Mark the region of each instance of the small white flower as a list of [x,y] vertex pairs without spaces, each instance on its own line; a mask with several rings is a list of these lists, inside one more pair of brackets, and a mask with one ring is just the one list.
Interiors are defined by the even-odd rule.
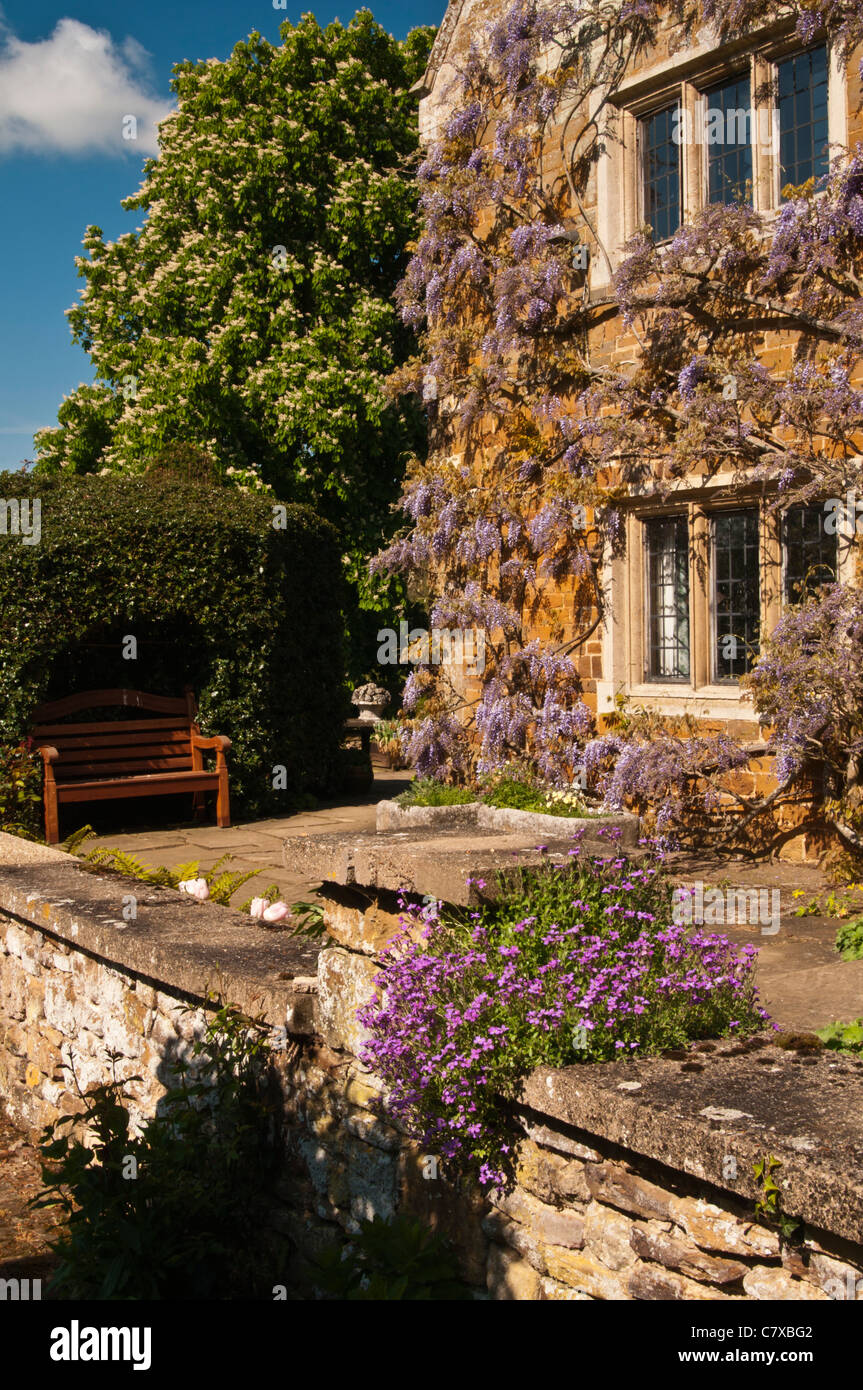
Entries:
[[201,877],[196,879],[183,880],[178,885],[179,891],[184,892],[197,901],[204,901],[209,898],[209,889],[205,878]]

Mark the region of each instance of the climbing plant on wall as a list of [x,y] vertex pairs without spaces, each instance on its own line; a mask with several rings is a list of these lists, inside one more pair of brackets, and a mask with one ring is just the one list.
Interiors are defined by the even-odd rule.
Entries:
[[[721,472],[768,489],[778,507],[844,493],[860,483],[863,223],[863,150],[837,151],[825,178],[788,191],[778,217],[768,221],[743,200],[705,208],[659,246],[645,227],[628,243],[603,302],[592,302],[585,288],[585,253],[607,259],[589,204],[590,175],[613,133],[609,97],[670,15],[654,0],[545,6],[520,0],[487,25],[458,65],[457,98],[421,169],[423,232],[398,293],[404,318],[418,332],[418,352],[392,379],[392,389],[424,398],[432,430],[432,455],[413,464],[401,502],[410,524],[376,564],[424,577],[435,593],[434,624],[482,628],[488,654],[477,692],[456,688],[442,668],[420,668],[407,684],[406,702],[418,717],[410,749],[423,773],[466,776],[524,758],[547,780],[567,781],[577,765],[612,802],[635,794],[658,806],[660,823],[674,824],[698,805],[715,808],[724,775],[747,759],[729,737],[692,738],[693,727],[628,717],[599,734],[583,699],[578,657],[605,617],[604,564],[624,544],[621,502],[632,491],[662,495],[697,466],[705,477]],[[809,758],[828,757],[838,776],[832,813],[852,843],[861,748],[860,709],[839,741],[835,693],[816,681],[817,696],[799,708],[783,702],[793,647],[797,681],[815,675],[812,645],[786,623],[751,679],[757,708],[770,715],[781,783],[787,787]],[[863,38],[863,12],[848,0],[777,5],[758,0],[680,0],[669,7],[681,41],[709,23],[719,40],[755,32],[771,17],[793,20],[802,43],[826,29],[846,60]],[[857,690],[859,600],[844,594],[813,600],[805,620],[824,637]],[[632,338],[625,363],[597,349],[598,330],[616,320]],[[758,355],[767,334],[784,335],[792,349],[785,365],[767,367]],[[561,587],[573,617],[568,631],[559,617]]]

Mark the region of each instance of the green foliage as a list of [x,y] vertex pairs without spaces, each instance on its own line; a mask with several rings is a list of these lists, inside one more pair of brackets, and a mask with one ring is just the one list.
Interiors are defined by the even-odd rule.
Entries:
[[837,932],[835,942],[836,949],[840,952],[843,960],[848,961],[863,959],[863,915],[842,925]]
[[201,872],[198,860],[188,861],[172,867],[145,865],[133,855],[123,850],[100,845],[83,856],[85,863],[94,867],[108,869],[137,879],[146,883],[177,888],[182,881],[203,877],[208,885],[210,901],[230,907],[232,898],[241,886],[257,875],[257,869],[232,873],[224,867],[234,857],[229,854],[223,855],[209,870]]
[[374,736],[376,741],[380,744],[399,739],[401,726],[398,720],[379,720],[374,727]]
[[818,1036],[828,1049],[863,1055],[863,1017],[848,1023],[832,1022],[818,1032]]
[[280,1156],[266,1078],[265,1027],[214,997],[215,1010],[201,1039],[192,1046],[189,1061],[177,1063],[178,1079],[161,1102],[158,1114],[146,1120],[139,1134],[133,1130],[126,1102],[126,1086],[138,1078],[116,1079],[117,1054],[110,1054],[115,1077],[85,1092],[81,1117],[64,1116],[45,1129],[41,1144],[43,1188],[32,1204],[37,1208],[58,1206],[67,1220],[54,1249],[59,1261],[50,1292],[65,1299],[217,1299],[267,1297],[273,1283],[273,1270],[283,1265],[288,1252],[279,1240],[271,1236],[267,1198]]
[[860,909],[863,884],[855,883],[846,883],[843,887],[831,889],[826,896],[812,895],[807,900],[803,889],[794,890],[792,896],[796,899],[803,899],[795,909],[795,915],[800,917],[817,916],[825,916],[844,919]]
[[408,765],[404,755],[404,742],[403,735],[408,727],[401,721],[397,719],[379,721],[374,727],[374,737],[380,751],[389,758],[392,768],[403,768]]
[[546,803],[544,792],[527,782],[513,776],[501,775],[483,794],[482,799],[485,803],[494,807],[520,809],[528,811],[544,811]]
[[94,837],[96,833],[92,826],[88,823],[79,827],[68,836],[61,844],[61,848],[65,853],[77,855],[86,841]]
[[[0,545],[0,744],[16,743],[25,735],[38,702],[91,688],[129,686],[175,697],[190,683],[199,700],[202,731],[228,735],[232,810],[236,815],[285,813],[311,785],[330,792],[337,787],[339,739],[346,710],[342,685],[342,608],[345,596],[340,553],[332,527],[303,507],[290,506],[276,516],[271,503],[226,487],[201,485],[163,474],[143,479],[2,474],[0,488],[4,498],[37,497],[41,500],[41,539],[37,545]],[[137,638],[137,661],[122,658],[122,639],[129,633]],[[287,768],[287,790],[274,790],[272,768],[280,764]],[[93,717],[114,717],[109,709]]]
[[[58,425],[37,434],[37,469],[142,473],[156,454],[179,444],[207,453],[222,474],[243,489],[271,489],[280,500],[308,504],[338,527],[348,580],[385,608],[403,593],[400,583],[368,580],[364,558],[394,531],[392,511],[408,455],[424,448],[424,418],[416,402],[389,401],[382,383],[410,351],[411,338],[392,299],[416,226],[418,142],[416,81],[424,71],[435,31],[424,27],[397,41],[361,9],[346,27],[336,20],[322,29],[311,14],[281,27],[278,46],[254,32],[224,60],[180,61],[171,80],[178,107],[161,125],[159,158],[146,161],[142,185],[122,205],[141,214],[141,228],[108,242],[99,226],[88,226],[76,267],[85,287],[68,314],[73,339],[91,356],[98,380],[75,390],[58,409]],[[355,659],[370,666],[371,641]]]
[[465,804],[480,802],[499,808],[517,809],[562,817],[584,818],[597,814],[576,791],[564,791],[544,786],[525,770],[514,766],[502,773],[496,774],[477,787],[461,787],[445,784],[433,777],[417,778],[394,799],[402,806],[439,806]]
[[105,846],[99,846],[86,853],[83,857],[85,863],[94,868],[105,869],[151,884],[176,887],[172,871],[163,866],[149,866],[144,864],[134,855],[124,850]]
[[[197,861],[189,865],[181,866],[184,870],[182,879],[204,876],[208,886],[211,901],[229,907],[232,898],[239,888],[257,875],[257,869],[238,872],[232,872],[223,867],[233,858],[230,854],[224,854],[212,868],[201,875]],[[173,872],[178,874],[180,870],[176,869]],[[178,876],[177,883],[183,880]]]
[[317,1257],[314,1281],[320,1291],[336,1299],[351,1301],[400,1301],[467,1300],[473,1296],[460,1278],[455,1259],[446,1241],[413,1218],[401,1215],[387,1221],[379,1217],[361,1223],[360,1232],[346,1245],[339,1241]]
[[578,793],[545,787],[516,772],[497,775],[483,792],[480,799],[489,805],[500,808],[511,808],[567,818],[572,817],[582,818],[594,814]]
[[474,803],[478,798],[478,794],[471,789],[443,784],[434,778],[416,778],[406,789],[395,797],[395,801],[401,806],[442,806]]
[[38,756],[28,751],[26,743],[15,745],[0,746],[0,830],[33,839],[41,836],[41,762]]
[[762,1194],[755,1204],[756,1215],[767,1223],[776,1227],[784,1239],[790,1241],[802,1238],[802,1222],[788,1216],[782,1210],[782,1193],[772,1175],[784,1165],[771,1154],[753,1164],[753,1172]]
[[291,911],[295,923],[294,934],[320,940],[324,938],[326,933],[323,904],[297,900],[292,906]]

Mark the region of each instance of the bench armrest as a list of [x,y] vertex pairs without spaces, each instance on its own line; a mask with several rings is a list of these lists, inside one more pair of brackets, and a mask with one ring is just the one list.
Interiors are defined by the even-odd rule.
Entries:
[[59,751],[56,747],[49,745],[41,745],[37,750],[46,766],[49,764],[59,760],[60,755]]
[[206,737],[192,731],[191,739],[192,747],[200,749],[215,749],[222,754],[231,747],[231,740],[227,736],[217,735],[210,737]]

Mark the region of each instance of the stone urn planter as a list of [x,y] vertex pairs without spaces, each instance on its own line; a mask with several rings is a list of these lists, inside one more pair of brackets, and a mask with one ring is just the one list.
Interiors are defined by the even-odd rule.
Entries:
[[368,683],[355,689],[351,698],[351,703],[357,707],[357,717],[364,722],[373,724],[379,722],[387,705],[390,701],[389,693],[383,688],[372,683]]

